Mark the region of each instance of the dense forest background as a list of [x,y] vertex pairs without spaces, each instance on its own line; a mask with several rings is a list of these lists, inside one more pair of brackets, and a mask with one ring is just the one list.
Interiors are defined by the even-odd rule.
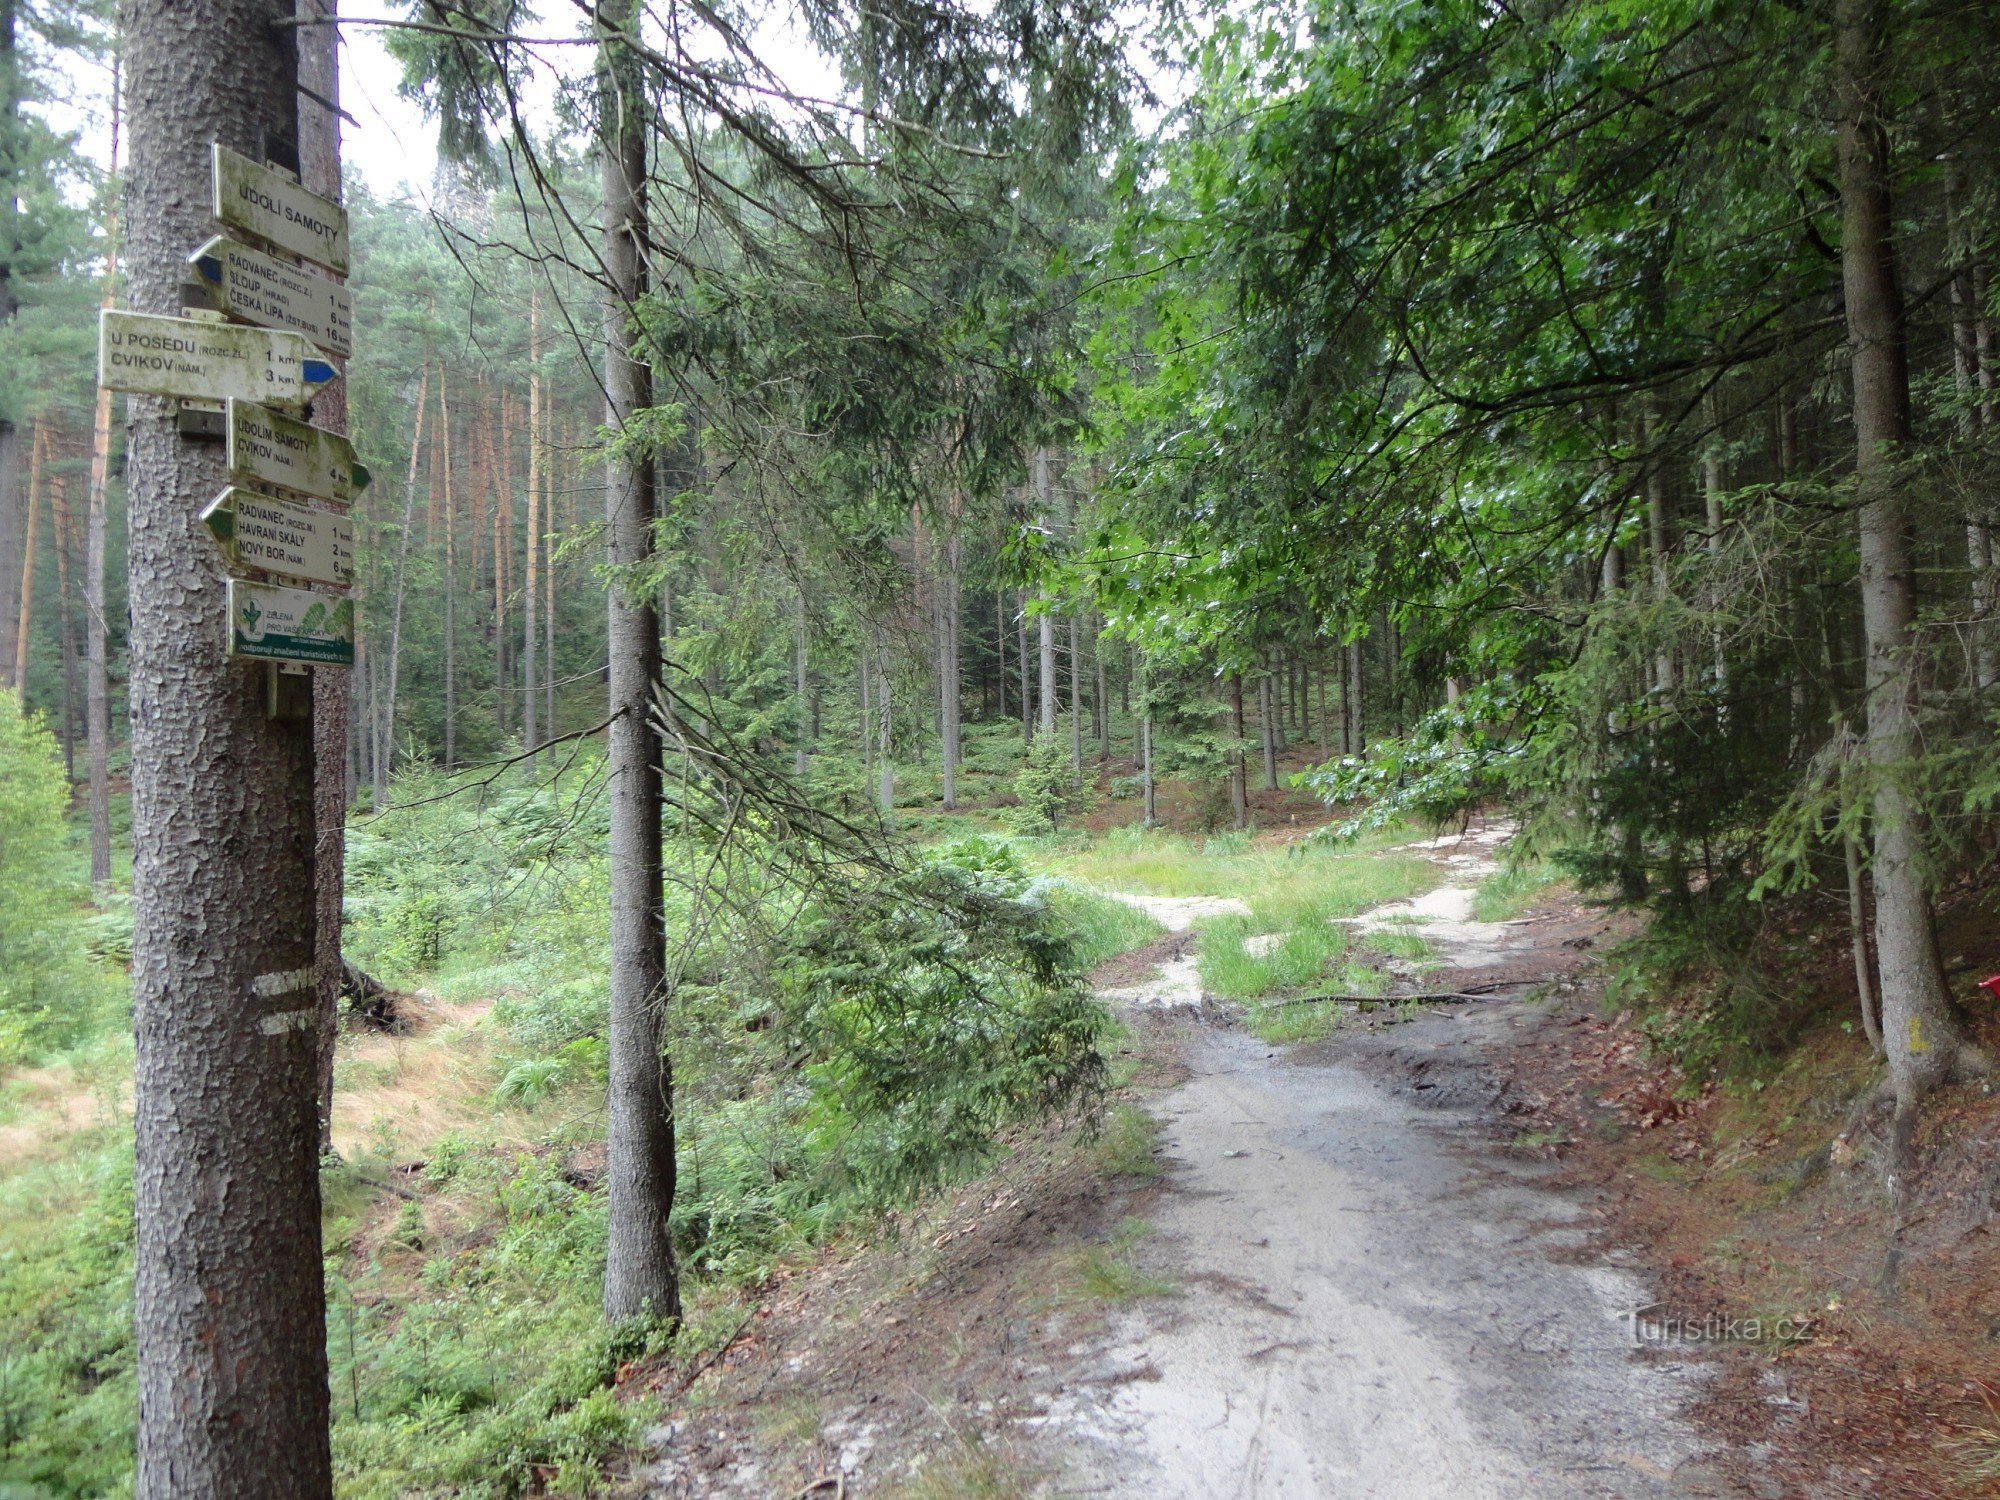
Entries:
[[[693,1279],[678,1352],[714,1347],[781,1259],[973,1167],[1009,1122],[1090,1103],[1113,1031],[1080,977],[1150,929],[1044,868],[1095,840],[1245,835],[1297,788],[1339,809],[1313,848],[1508,807],[1521,866],[1652,919],[1623,956],[1657,1048],[1691,1080],[1755,1076],[1829,1016],[1877,1054],[1904,1150],[1930,1097],[1983,1069],[1933,913],[1987,900],[2000,784],[1996,114],[2000,14],[1982,4],[1295,4],[1152,15],[1133,44],[1095,6],[1001,7],[956,31],[917,6],[815,16],[848,91],[829,103],[759,84],[752,41],[705,73],[647,72],[653,283],[633,319],[655,397],[639,422],[606,427],[590,111],[574,74],[544,120],[515,113],[548,27],[512,4],[418,7],[444,28],[394,43],[447,148],[427,209],[346,183],[355,259],[349,429],[374,478],[358,503],[360,628],[348,747],[347,957],[392,992],[431,996],[456,1058],[342,1057],[327,1205],[336,1460],[360,1494],[536,1475],[577,1486],[632,1430],[608,1383],[636,1348],[595,1319],[604,1223],[590,1159],[603,1085],[607,588],[657,601],[668,756],[669,1037],[683,1092],[676,1246]],[[118,172],[48,124],[77,77],[118,66],[116,20],[99,6],[0,4],[0,705],[0,1063],[15,1110],[61,1095],[113,1101],[58,1152],[25,1151],[0,1192],[0,1475],[54,1494],[115,1491],[130,1460],[130,1137],[120,1118],[128,950],[123,425],[94,389],[94,313],[118,300]],[[653,470],[661,513],[641,577],[606,563],[605,464],[637,452]],[[412,1169],[443,1196],[362,1244],[363,1208]],[[1798,944],[1830,937],[1850,951],[1853,987],[1834,996],[1798,982]],[[1254,983],[1324,984],[1336,958]],[[429,1116],[416,1167],[395,1115]]]

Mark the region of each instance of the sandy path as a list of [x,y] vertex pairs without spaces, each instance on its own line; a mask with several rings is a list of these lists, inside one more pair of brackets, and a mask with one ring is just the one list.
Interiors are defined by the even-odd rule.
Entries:
[[[1182,1289],[1119,1314],[1101,1343],[1077,1348],[1078,1368],[1033,1428],[1062,1451],[1062,1493],[1114,1497],[1522,1497],[1716,1495],[1676,1414],[1698,1378],[1688,1367],[1634,1353],[1624,1315],[1650,1301],[1646,1287],[1619,1266],[1555,1258],[1581,1242],[1579,1202],[1538,1185],[1541,1170],[1497,1152],[1481,1133],[1480,1040],[1493,1027],[1534,1024],[1534,1015],[1510,1004],[1398,1027],[1391,1049],[1419,1056],[1459,1084],[1419,1098],[1340,1059],[1337,1048],[1285,1055],[1241,1031],[1195,1026],[1184,1058],[1194,1075],[1157,1105],[1172,1183],[1135,1258]],[[1513,930],[1459,932],[1450,924],[1470,922],[1471,883],[1491,867],[1491,843],[1449,851],[1452,884],[1376,917],[1430,917],[1421,930],[1455,966],[1496,950]]]

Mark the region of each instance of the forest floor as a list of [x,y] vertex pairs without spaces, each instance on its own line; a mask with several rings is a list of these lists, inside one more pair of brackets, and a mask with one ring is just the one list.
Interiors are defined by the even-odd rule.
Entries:
[[[632,1488],[651,1495],[1148,1496],[1946,1496],[1988,1493],[1979,1474],[2000,1455],[1994,1212],[1938,1214],[1955,1232],[1909,1238],[1901,1277],[1867,1279],[1889,1242],[1874,1172],[1837,1146],[1832,1170],[1786,1176],[1806,1143],[1833,1135],[1845,1102],[1776,1083],[1739,1105],[1708,1090],[1693,1098],[1652,1058],[1630,1014],[1609,1012],[1596,957],[1619,923],[1557,892],[1510,921],[1477,921],[1472,889],[1491,872],[1499,828],[1413,848],[1440,867],[1432,889],[1345,920],[1396,990],[1486,990],[1497,998],[1441,1006],[1220,1006],[1203,993],[1189,924],[1239,913],[1233,898],[1125,893],[1170,929],[1158,942],[1105,966],[1096,978],[1123,1018],[1118,1103],[1095,1139],[1057,1125],[1020,1135],[996,1170],[858,1252],[850,1245],[782,1278],[738,1343],[654,1430]],[[1953,1168],[1991,1158],[2000,1114],[1977,1098],[1959,1103],[1936,1194],[1947,1206],[1991,1190]],[[1810,1073],[1838,1076],[1851,1059],[1815,1044]]]

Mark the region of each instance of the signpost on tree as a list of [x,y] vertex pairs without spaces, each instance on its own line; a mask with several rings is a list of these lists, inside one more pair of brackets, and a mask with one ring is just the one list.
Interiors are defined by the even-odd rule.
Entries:
[[137,1496],[332,1495],[318,1167],[320,1009],[315,986],[317,832],[310,673],[338,673],[353,660],[353,601],[337,590],[351,573],[352,532],[339,506],[365,482],[343,440],[294,416],[333,380],[350,340],[346,293],[301,261],[345,274],[348,231],[340,206],[296,182],[300,43],[287,0],[126,0],[121,9],[132,148],[126,178],[130,312],[103,318],[100,360],[105,387],[128,393],[134,898]]

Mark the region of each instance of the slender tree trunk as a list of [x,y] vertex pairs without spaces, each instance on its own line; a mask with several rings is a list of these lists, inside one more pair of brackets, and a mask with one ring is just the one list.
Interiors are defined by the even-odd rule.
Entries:
[[1278,789],[1275,732],[1276,708],[1274,701],[1275,693],[1272,678],[1268,674],[1260,677],[1258,686],[1263,785],[1264,790],[1274,792]]
[[801,588],[796,600],[794,655],[796,735],[794,763],[794,775],[799,778],[805,777],[809,768],[811,725],[808,658],[808,619],[805,595]]
[[1247,766],[1244,746],[1245,727],[1241,673],[1232,673],[1228,680],[1228,701],[1232,742],[1229,754],[1229,787],[1234,829],[1241,830],[1248,827],[1247,790]]
[[[1644,485],[1647,521],[1647,558],[1652,599],[1656,608],[1663,608],[1671,597],[1671,539],[1668,513],[1667,474],[1665,463],[1650,451],[1658,435],[1660,398],[1655,394],[1641,419],[1642,447],[1647,453]],[[1676,684],[1676,664],[1671,650],[1663,646],[1656,652],[1653,667],[1653,690],[1664,695],[1673,691]]]
[[[679,1318],[678,1283],[669,1232],[676,1168],[672,1076],[662,1041],[666,992],[662,827],[662,748],[652,715],[652,694],[661,672],[659,622],[650,587],[629,586],[624,575],[648,566],[654,555],[654,464],[614,448],[606,473],[608,558],[613,574],[609,606],[610,726],[608,752],[611,889],[607,1250],[603,1303],[607,1319]],[[603,192],[601,232],[606,288],[604,296],[606,425],[615,435],[652,404],[651,369],[636,353],[632,319],[647,290],[647,104],[637,60],[627,38],[637,25],[631,0],[601,0],[596,9],[599,126]]]
[[[316,1121],[312,734],[308,724],[269,717],[265,666],[225,657],[223,567],[197,516],[226,480],[220,448],[181,439],[169,401],[128,399],[134,904],[133,946],[137,1393],[136,1494],[146,1500],[185,1496],[331,1496],[327,1372]],[[175,315],[187,254],[211,234],[209,141],[258,157],[264,131],[290,132],[296,117],[294,30],[274,27],[265,0],[127,0],[123,7],[132,157],[126,184],[132,307],[146,313]]]
[[21,552],[19,603],[14,642],[11,683],[25,702],[29,652],[32,636],[32,612],[43,472],[46,457],[47,431],[45,418],[38,417],[34,423],[28,485],[25,494],[25,517],[24,540]]
[[[1976,297],[1969,234],[1955,226],[1952,237],[1957,261],[1951,280],[1955,385],[1964,409],[1960,420],[1961,434],[1968,444],[1975,442],[1984,426],[1984,403],[1976,399],[1984,364],[1979,334],[1980,312]],[[1977,509],[1965,521],[1969,582],[1971,675],[1974,686],[1983,692],[2000,683],[2000,641],[1995,640],[1993,618],[1996,601],[1995,557],[1991,532]],[[1951,198],[1956,201],[1963,192],[1962,183],[1955,168]]]
[[[313,668],[315,944],[315,988],[318,1005],[317,1066],[319,1149],[323,1155],[332,1153],[332,1113],[339,999],[344,978],[343,936],[345,827],[352,786],[349,770],[353,669],[321,666]],[[297,95],[296,123],[301,185],[336,202],[342,197],[339,85],[337,26],[312,25],[299,28],[297,47],[300,82],[305,90]],[[327,387],[312,402],[314,424],[345,435],[348,425],[346,381],[340,379]],[[304,19],[336,16],[338,0],[296,0],[296,14]],[[344,368],[346,360],[334,358],[335,366]]]
[[[1145,828],[1157,827],[1157,790],[1153,751],[1153,723],[1151,701],[1149,696],[1150,682],[1149,676],[1141,689],[1140,764],[1142,783],[1142,819]],[[1146,671],[1142,663],[1141,672]]]
[[1917,1111],[1925,1094],[1968,1070],[1975,1060],[1963,1041],[1941,972],[1930,900],[1923,881],[1924,814],[1907,785],[1905,768],[1918,752],[1912,528],[1897,469],[1910,432],[1904,313],[1894,256],[1894,221],[1886,119],[1887,0],[1835,0],[1835,58],[1838,89],[1843,288],[1848,328],[1861,507],[1859,514],[1862,604],[1868,650],[1867,745],[1878,776],[1874,810],[1875,945],[1880,967],[1882,1027],[1898,1109],[1892,1165],[1900,1199],[1906,1181]]
[[[90,879],[100,898],[110,882],[110,801],[108,771],[110,731],[108,621],[106,617],[106,557],[108,533],[108,476],[112,434],[111,393],[100,387],[96,396],[87,504],[84,591],[86,622],[86,733],[89,791]],[[107,311],[116,307],[120,245],[118,206],[114,199],[106,223],[106,272],[100,307]],[[123,56],[114,58],[109,160],[112,173],[118,171],[123,113]]]
[[455,770],[457,765],[457,640],[456,500],[453,489],[453,435],[449,402],[449,372],[441,364],[439,392],[440,410],[438,445],[441,456],[443,559],[443,759],[446,770]]
[[1098,740],[1098,758],[1100,765],[1108,766],[1111,758],[1111,727],[1106,666],[1103,655],[1103,626],[1101,620],[1093,619],[1092,656],[1095,682],[1094,705],[1095,724]]
[[[540,747],[539,700],[540,563],[542,520],[542,452],[540,441],[542,386],[540,370],[539,283],[531,288],[529,327],[529,360],[528,450],[522,657],[523,679],[523,744],[531,754]],[[528,762],[531,778],[539,772],[536,758]]]
[[51,501],[57,571],[59,653],[62,678],[63,706],[61,732],[66,778],[73,786],[76,780],[75,755],[75,721],[78,690],[70,566],[72,551],[73,520],[68,507],[65,477],[59,474],[52,478]]
[[1004,588],[995,588],[996,620],[996,647],[998,666],[998,717],[1004,721],[1008,716],[1007,698],[1008,680],[1008,670],[1006,654],[1006,640],[1007,632]]
[[1364,757],[1368,751],[1365,723],[1364,680],[1363,672],[1364,664],[1361,642],[1357,640],[1348,645],[1349,678],[1344,708],[1351,741],[1351,754]]
[[1017,652],[1022,743],[1025,750],[1029,747],[1033,733],[1034,699],[1030,687],[1030,675],[1025,590],[1021,597],[1021,608],[1016,616]]
[[863,780],[864,796],[873,796],[874,776],[874,744],[876,728],[872,705],[872,686],[874,671],[871,643],[863,641],[859,661],[858,716],[864,776]]
[[885,640],[877,649],[877,701],[879,732],[877,766],[879,773],[879,806],[885,821],[894,814],[894,766],[893,713],[888,647]]
[[962,616],[961,579],[962,559],[958,504],[955,496],[951,528],[945,543],[946,566],[940,584],[943,596],[941,606],[944,630],[944,660],[942,668],[944,727],[942,755],[944,766],[944,807],[956,809],[957,778],[962,759]]
[[1069,682],[1070,744],[1073,781],[1080,786],[1083,778],[1082,733],[1082,677],[1079,612],[1071,611],[1069,619]]
[[[1711,392],[1706,401],[1711,431],[1703,459],[1703,484],[1706,507],[1706,547],[1714,577],[1709,590],[1709,607],[1718,617],[1725,603],[1720,574],[1724,543],[1723,495],[1726,482],[1721,448],[1722,436],[1719,403]],[[1728,668],[1723,630],[1719,618],[1710,628],[1715,690],[1719,701],[1718,724],[1727,724]]]
[[[405,498],[397,547],[396,578],[386,683],[377,750],[374,807],[378,812],[390,806],[390,786],[395,746],[394,735],[407,578],[407,563],[412,538],[415,489],[428,397],[428,364],[421,367],[406,477]],[[439,395],[442,402],[442,378]]]
[[1319,756],[1322,762],[1330,760],[1332,739],[1326,683],[1326,670],[1322,655],[1316,662],[1315,673],[1317,696]]

